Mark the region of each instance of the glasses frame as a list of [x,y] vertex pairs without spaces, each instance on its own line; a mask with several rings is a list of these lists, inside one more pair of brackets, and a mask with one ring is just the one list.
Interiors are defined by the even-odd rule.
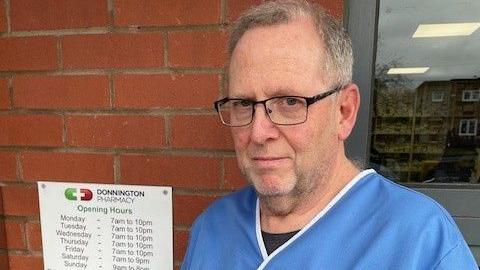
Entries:
[[[287,126],[296,125],[301,124],[307,121],[308,117],[308,110],[309,106],[331,95],[344,89],[344,86],[339,86],[327,91],[326,91],[314,96],[310,97],[291,95],[277,96],[269,98],[264,100],[256,101],[247,99],[233,98],[228,97],[218,100],[214,102],[214,107],[218,114],[222,123],[227,126],[232,127],[241,127],[249,125],[252,123],[254,118],[257,104],[262,104],[271,122],[276,125]],[[273,99],[282,98],[290,98],[300,98],[305,100],[306,106],[306,113],[305,118],[302,122],[291,124],[280,124],[273,121],[270,116],[271,110],[266,107],[266,102]],[[251,106],[252,110],[251,117],[250,121],[246,124],[242,125],[232,125],[225,123],[220,112],[220,106],[230,101],[247,101],[251,102]]]

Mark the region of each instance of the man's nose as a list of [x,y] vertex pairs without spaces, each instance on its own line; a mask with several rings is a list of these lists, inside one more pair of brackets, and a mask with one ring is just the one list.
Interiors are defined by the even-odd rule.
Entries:
[[251,134],[251,140],[258,144],[262,144],[269,140],[278,138],[279,132],[275,124],[271,121],[267,111],[270,110],[262,104],[256,104],[255,113],[253,118]]

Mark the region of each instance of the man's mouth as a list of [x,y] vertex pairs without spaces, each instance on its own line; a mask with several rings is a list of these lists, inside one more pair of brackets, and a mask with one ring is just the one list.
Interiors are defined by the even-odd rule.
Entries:
[[281,166],[289,159],[287,157],[269,156],[256,156],[252,158],[252,160],[256,167],[263,168],[273,168]]

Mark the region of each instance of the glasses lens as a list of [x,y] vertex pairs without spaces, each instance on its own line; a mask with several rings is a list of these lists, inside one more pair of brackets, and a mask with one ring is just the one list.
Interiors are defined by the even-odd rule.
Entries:
[[289,125],[302,123],[306,121],[307,113],[307,104],[305,98],[293,97],[280,97],[269,100],[266,104],[269,112],[270,119],[277,124]]
[[245,100],[229,100],[224,103],[219,105],[219,112],[222,122],[227,125],[232,126],[240,126],[247,125],[251,122],[252,118],[253,106],[251,101]]

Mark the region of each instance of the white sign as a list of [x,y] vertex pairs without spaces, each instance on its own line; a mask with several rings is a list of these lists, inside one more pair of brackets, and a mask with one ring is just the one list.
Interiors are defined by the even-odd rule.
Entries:
[[38,182],[44,265],[44,270],[154,270],[173,269],[172,224],[172,187],[139,186],[131,185],[113,185],[80,183]]

